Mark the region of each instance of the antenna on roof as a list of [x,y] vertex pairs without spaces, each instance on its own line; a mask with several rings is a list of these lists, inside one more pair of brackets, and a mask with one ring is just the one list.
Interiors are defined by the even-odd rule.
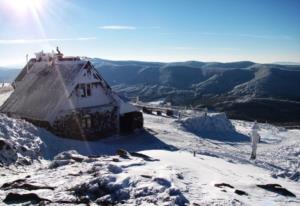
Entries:
[[58,46],[56,48],[57,53],[60,55],[61,53]]
[[26,56],[26,70],[28,74],[29,67],[28,63],[28,59],[29,55],[27,53]]

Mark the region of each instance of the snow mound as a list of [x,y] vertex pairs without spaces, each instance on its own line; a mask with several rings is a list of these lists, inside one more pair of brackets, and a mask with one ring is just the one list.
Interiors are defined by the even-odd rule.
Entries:
[[201,115],[185,118],[184,119],[180,121],[182,127],[194,133],[201,133],[199,134],[208,133],[216,133],[220,134],[229,133],[234,133],[236,132],[234,127],[230,121],[227,117],[225,113],[212,113],[208,114],[206,113],[202,113]]
[[41,157],[41,147],[42,143],[41,139],[37,136],[38,130],[36,127],[26,121],[9,118],[6,115],[0,114],[0,165],[4,165],[7,166],[12,164],[19,165],[27,165],[31,164],[35,160],[39,160]]

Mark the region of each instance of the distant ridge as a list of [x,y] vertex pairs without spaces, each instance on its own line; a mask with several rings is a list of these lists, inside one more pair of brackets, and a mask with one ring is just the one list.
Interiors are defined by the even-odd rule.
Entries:
[[300,62],[275,62],[272,64],[286,65],[300,65]]
[[0,67],[0,82],[12,82],[21,70],[22,69],[12,68],[8,68]]
[[[153,101],[162,99],[175,105],[180,105],[191,106],[200,108],[205,107],[220,111],[226,111],[231,118],[266,121],[283,124],[300,125],[300,65],[296,65],[278,64],[283,62],[278,62],[275,64],[260,64],[250,61],[228,62],[230,63],[210,62],[192,61],[167,63],[159,62],[127,61],[115,61],[95,58],[90,60],[96,68],[109,83],[114,90],[128,97],[135,96],[139,96],[142,101]],[[10,69],[0,68],[0,81],[12,81],[20,70],[16,69]]]
[[114,90],[128,96],[139,96],[142,101],[153,101],[162,99],[175,105],[181,105],[199,107],[206,107],[220,111],[226,111],[231,118],[266,121],[283,124],[300,125],[300,65],[262,64],[249,61],[230,62],[228,63],[191,61],[167,63],[152,62],[120,61],[116,62],[96,59],[92,59],[94,64],[108,82],[112,85]]

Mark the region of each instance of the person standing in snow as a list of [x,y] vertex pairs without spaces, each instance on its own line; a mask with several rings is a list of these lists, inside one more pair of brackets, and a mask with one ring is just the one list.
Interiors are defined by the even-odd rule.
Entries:
[[252,130],[250,136],[251,136],[252,150],[252,151],[250,159],[256,159],[257,144],[259,143],[260,139],[260,135],[258,134],[258,130],[259,128],[257,122],[258,121],[255,121],[252,127]]

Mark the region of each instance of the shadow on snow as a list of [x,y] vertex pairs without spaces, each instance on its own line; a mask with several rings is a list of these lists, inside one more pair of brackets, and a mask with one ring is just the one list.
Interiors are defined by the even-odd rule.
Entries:
[[41,152],[45,159],[53,159],[55,155],[61,152],[69,150],[75,150],[79,153],[83,155],[114,155],[117,149],[124,149],[131,152],[136,152],[144,150],[162,149],[172,151],[177,150],[177,148],[171,145],[169,145],[163,142],[150,132],[146,130],[141,130],[133,134],[127,135],[114,136],[94,141],[84,141],[72,139],[69,139],[58,137],[47,131],[43,129],[41,132],[40,137],[43,142]]
[[202,138],[219,141],[227,143],[235,143],[244,142],[248,142],[250,141],[250,137],[240,133],[236,132],[221,132],[203,131],[195,131],[186,129],[186,131],[194,134]]

